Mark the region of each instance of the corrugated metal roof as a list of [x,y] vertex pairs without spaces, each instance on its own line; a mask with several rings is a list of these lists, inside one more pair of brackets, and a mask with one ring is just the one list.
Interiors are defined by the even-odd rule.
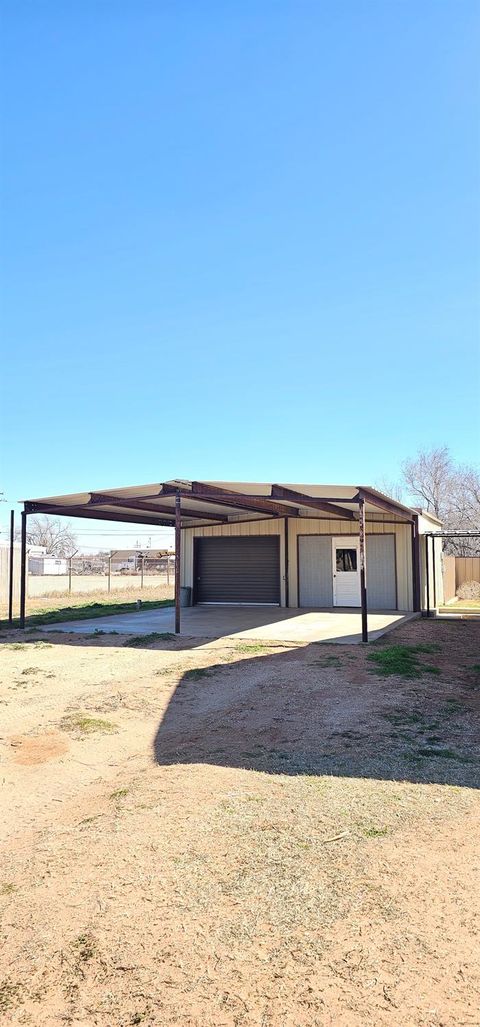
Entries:
[[[180,489],[182,524],[192,526],[203,519],[205,523],[283,515],[328,517],[343,514],[358,515],[358,492],[365,492],[365,509],[368,514],[390,513],[403,519],[410,519],[416,511],[387,496],[370,486],[317,484],[313,483],[275,483],[174,480],[113,489],[95,490],[80,493],[37,498],[26,501],[28,512],[52,512],[76,516],[134,520],[141,516],[151,523],[173,523],[175,514],[175,491]],[[319,509],[309,504],[308,499],[326,502],[327,507]],[[283,495],[287,490],[295,495],[293,499]]]

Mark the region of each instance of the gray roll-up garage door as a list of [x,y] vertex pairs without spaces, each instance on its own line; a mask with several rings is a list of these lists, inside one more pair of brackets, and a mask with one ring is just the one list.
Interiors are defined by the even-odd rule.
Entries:
[[299,569],[299,607],[332,607],[333,603],[332,554],[332,540],[330,536],[299,536],[298,543]]
[[366,540],[366,556],[367,602],[370,610],[392,610],[397,609],[395,553],[395,536],[390,534],[369,534]]
[[195,538],[194,569],[194,601],[198,603],[280,604],[280,573],[279,536],[255,537],[243,537]]

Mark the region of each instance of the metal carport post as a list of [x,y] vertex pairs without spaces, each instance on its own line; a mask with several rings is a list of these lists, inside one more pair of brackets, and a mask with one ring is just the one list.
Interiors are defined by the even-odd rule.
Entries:
[[11,625],[13,622],[13,604],[14,582],[14,557],[15,517],[14,510],[11,510],[10,515],[10,535],[9,558],[9,588],[8,611],[8,620]]
[[358,503],[359,507],[359,528],[360,582],[361,604],[362,638],[363,643],[368,643],[368,621],[367,598],[366,575],[366,549],[365,538],[366,534],[365,515],[365,498],[360,498]]
[[175,633],[179,635],[181,626],[180,600],[181,578],[181,502],[180,493],[177,491],[175,498]]
[[26,550],[27,542],[26,521],[27,515],[25,507],[21,514],[21,569],[20,592],[20,628],[25,629],[26,595],[27,558]]

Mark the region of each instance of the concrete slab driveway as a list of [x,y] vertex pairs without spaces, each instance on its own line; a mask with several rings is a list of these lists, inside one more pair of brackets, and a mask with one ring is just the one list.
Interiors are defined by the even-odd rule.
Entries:
[[[284,609],[256,606],[197,606],[192,608],[182,609],[181,634],[186,637],[212,638],[231,637],[300,642],[325,642],[345,644],[361,643],[361,615],[357,609]],[[115,631],[119,633],[140,635],[154,632],[169,633],[174,631],[174,611],[172,607],[86,620],[71,621],[53,625],[48,630],[57,631],[61,630],[90,634],[96,631]],[[399,624],[416,616],[397,611],[369,613],[369,636],[371,640],[379,637]]]

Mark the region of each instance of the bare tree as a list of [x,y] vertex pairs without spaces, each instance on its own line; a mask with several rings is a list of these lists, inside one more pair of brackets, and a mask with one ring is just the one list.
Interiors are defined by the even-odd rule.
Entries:
[[402,465],[402,471],[404,484],[409,494],[421,502],[422,507],[442,519],[451,491],[455,474],[454,466],[447,447],[442,447],[425,452],[421,452],[412,460],[405,461]]
[[404,488],[401,482],[396,482],[383,476],[375,480],[374,485],[375,489],[388,497],[396,500],[399,502],[404,502]]
[[45,547],[47,554],[59,557],[69,557],[77,550],[77,540],[70,523],[46,516],[35,516],[27,519],[27,544]]
[[[414,503],[420,501],[420,505],[440,519],[447,530],[480,531],[480,475],[474,467],[454,463],[447,446],[435,449],[419,453],[414,459],[405,461],[402,467],[403,479],[406,490]],[[471,555],[476,552],[480,552],[480,539],[452,539],[445,542],[445,552],[457,555]]]

